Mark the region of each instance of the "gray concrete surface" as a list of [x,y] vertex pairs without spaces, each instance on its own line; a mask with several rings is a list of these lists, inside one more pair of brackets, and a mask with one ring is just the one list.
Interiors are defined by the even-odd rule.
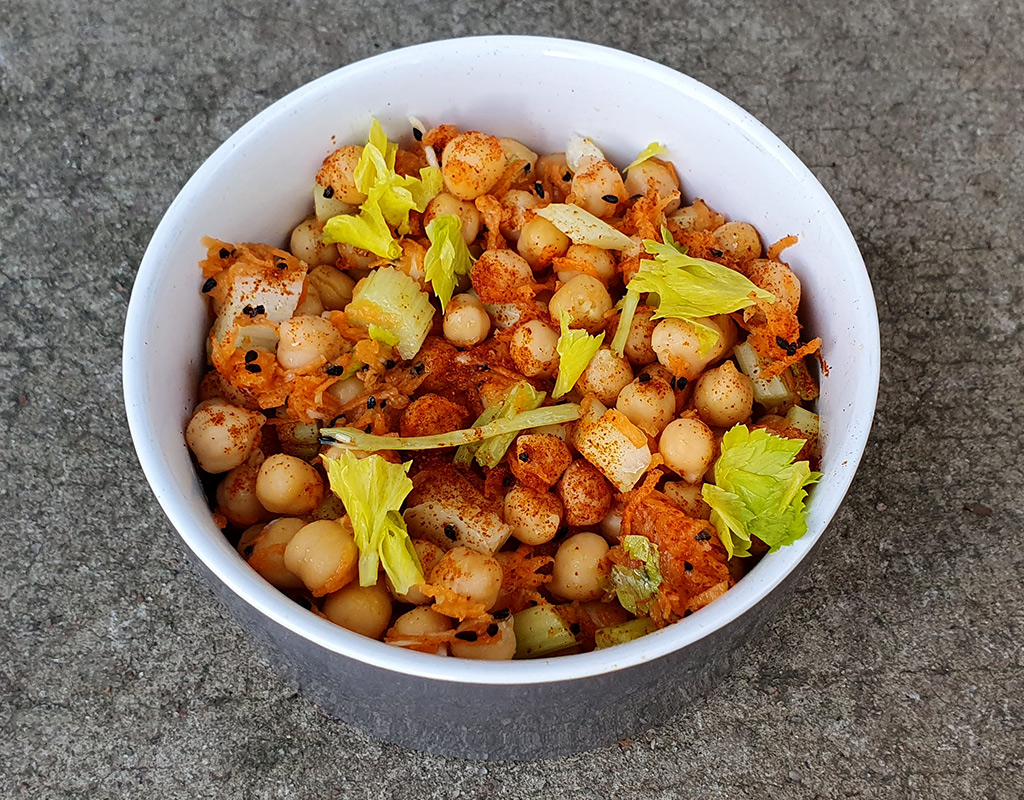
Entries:
[[[173,2],[2,0],[0,15],[0,796],[26,798],[214,797],[591,798],[1018,798],[1024,791],[1022,724],[1024,609],[1021,308],[1024,303],[1024,136],[1022,120],[1024,8],[1018,2],[858,3],[855,8],[805,2],[508,2],[500,9],[467,2]],[[120,400],[120,332],[133,275],[151,230],[189,173],[237,126],[282,94],[337,65],[408,43],[455,35],[508,32],[565,35],[621,47],[686,71],[734,98],[782,135],[832,192],[862,246],[877,293],[883,336],[883,383],[876,426],[860,473],[817,561],[792,604],[747,652],[742,668],[673,722],[619,746],[558,761],[484,764],[424,756],[374,741],[325,717],[277,679],[192,572],[136,466]]]

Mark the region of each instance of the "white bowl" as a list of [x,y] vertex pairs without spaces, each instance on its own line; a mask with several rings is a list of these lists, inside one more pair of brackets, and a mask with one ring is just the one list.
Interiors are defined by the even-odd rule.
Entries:
[[[815,546],[849,487],[867,439],[875,405],[879,373],[878,325],[872,291],[857,247],[838,209],[811,173],[779,139],[734,103],[689,77],[633,55],[585,43],[530,37],[482,37],[431,43],[390,52],[344,67],[304,86],[264,110],[228,139],[196,172],[170,206],[145,253],[133,290],[124,337],[124,388],[128,419],[141,465],[159,502],[214,588],[290,679],[332,713],[382,736],[414,746],[468,756],[527,757],[574,750],[622,737],[673,712],[728,664],[728,656],[755,630]],[[769,242],[796,233],[800,242],[784,254],[803,283],[804,321],[810,334],[821,336],[829,371],[822,381],[823,479],[810,493],[807,536],[763,560],[726,595],[682,622],[625,645],[570,657],[494,663],[435,657],[388,646],[342,629],[302,609],[250,570],[215,525],[182,437],[202,370],[207,315],[197,263],[204,255],[200,237],[285,244],[290,228],[309,212],[312,179],[324,156],[339,145],[363,141],[372,114],[393,137],[407,134],[409,113],[430,125],[444,122],[520,139],[539,152],[560,151],[571,133],[589,135],[619,164],[626,164],[653,139],[668,146],[688,198],[699,196],[730,218],[752,222]]]

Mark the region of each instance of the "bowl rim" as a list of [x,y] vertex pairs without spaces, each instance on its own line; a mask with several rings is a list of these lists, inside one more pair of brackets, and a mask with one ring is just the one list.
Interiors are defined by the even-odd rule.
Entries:
[[[297,88],[258,113],[221,144],[192,175],[167,209],[143,255],[130,299],[123,341],[123,389],[129,427],[142,470],[166,516],[191,551],[227,588],[261,614],[295,634],[327,650],[368,665],[414,677],[466,684],[537,684],[589,678],[636,666],[679,651],[737,620],[764,599],[794,571],[820,539],[848,491],[865,448],[877,400],[880,366],[879,326],[873,292],[860,252],[840,210],[810,170],[776,135],[737,104],[692,77],[648,59],[605,46],[568,39],[527,36],[476,36],[432,41],[386,52],[343,66]],[[416,62],[435,57],[485,57],[506,51],[612,64],[644,80],[657,82],[704,105],[726,119],[767,152],[773,155],[817,204],[829,227],[838,234],[834,247],[838,257],[854,266],[851,277],[870,323],[861,330],[868,383],[858,387],[858,402],[864,410],[864,424],[844,469],[834,482],[833,501],[824,514],[821,530],[813,531],[756,566],[736,588],[683,621],[617,647],[575,655],[509,662],[487,662],[434,656],[394,647],[353,633],[305,610],[262,579],[238,557],[228,559],[190,512],[190,504],[168,488],[172,482],[168,461],[147,433],[154,423],[144,405],[146,345],[144,336],[146,307],[163,266],[163,258],[176,236],[176,221],[203,190],[209,178],[234,151],[259,134],[263,126],[300,105],[307,96],[334,82],[354,80],[392,62]]]

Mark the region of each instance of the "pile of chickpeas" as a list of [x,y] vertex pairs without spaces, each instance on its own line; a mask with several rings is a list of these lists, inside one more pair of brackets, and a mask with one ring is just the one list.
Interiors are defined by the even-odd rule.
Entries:
[[[658,195],[671,228],[712,232],[717,250],[795,311],[800,299],[800,283],[785,263],[763,258],[761,238],[750,223],[727,221],[700,201],[681,207],[679,179],[671,163],[651,158],[623,174],[605,158],[585,155],[572,170],[562,152],[538,156],[521,143],[473,132],[424,139],[398,154],[396,168],[412,173],[436,156],[430,142],[438,141],[444,188],[428,205],[414,233],[401,239],[402,256],[388,263],[348,245],[322,243],[322,222],[312,215],[293,229],[290,251],[307,266],[301,299],[291,317],[277,323],[255,316],[244,359],[292,373],[320,369],[339,378],[327,388],[323,414],[296,420],[283,408],[260,408],[256,397],[215,370],[205,377],[185,438],[203,472],[216,476],[212,505],[238,539],[238,551],[263,578],[333,622],[367,636],[443,655],[492,659],[511,659],[517,650],[505,569],[521,544],[551,559],[541,593],[554,604],[577,603],[600,627],[632,618],[608,593],[609,550],[618,544],[623,511],[619,487],[574,448],[572,424],[522,432],[509,449],[504,499],[490,504],[472,483],[420,487],[409,498],[406,517],[431,595],[414,586],[400,595],[383,575],[373,586],[360,586],[356,576],[359,552],[341,502],[330,493],[321,461],[334,451],[318,444],[318,429],[330,423],[333,409],[366,397],[359,409],[374,407],[362,372],[342,377],[336,365],[352,352],[353,343],[332,321],[331,312],[344,311],[358,282],[376,268],[398,269],[431,291],[422,270],[429,245],[422,228],[443,213],[459,217],[463,237],[476,258],[472,272],[449,303],[437,330],[446,346],[466,354],[492,337],[501,341],[516,372],[549,393],[558,372],[559,319],[564,313],[572,326],[606,338],[566,400],[617,410],[639,433],[669,472],[660,489],[691,517],[708,519],[701,493],[723,432],[734,425],[778,419],[763,408],[755,419],[753,384],[730,357],[741,332],[727,314],[702,320],[721,334],[712,352],[702,355],[693,326],[678,319],[655,319],[655,307],[638,306],[621,356],[609,349],[620,319],[614,307],[639,264],[640,236],[621,252],[575,243],[534,210],[568,200],[615,226],[638,196]],[[471,425],[474,417],[451,397],[417,391],[392,430],[408,435],[439,433],[420,420],[450,419],[447,430]],[[350,213],[366,198],[356,187],[352,173],[362,148],[348,145],[329,155],[317,177],[316,191]],[[509,539],[495,549],[471,546],[475,524],[483,541],[495,531]],[[444,611],[468,604],[483,610],[487,624]],[[390,365],[369,365],[372,370],[406,369],[418,361],[395,359]],[[261,435],[270,419],[276,436]],[[512,164],[519,164],[519,175],[508,181]],[[353,412],[335,424],[352,424]],[[463,602],[445,605],[445,595]]]

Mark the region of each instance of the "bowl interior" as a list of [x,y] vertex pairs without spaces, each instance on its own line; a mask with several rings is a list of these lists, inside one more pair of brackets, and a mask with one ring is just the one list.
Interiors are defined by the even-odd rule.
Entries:
[[[672,651],[728,623],[767,594],[797,565],[822,533],[849,486],[868,436],[878,384],[878,329],[873,296],[859,252],[841,215],[815,178],[779,140],[739,107],[701,84],[663,66],[607,48],[568,41],[522,37],[487,37],[431,43],[385,54],[343,68],[305,86],[266,109],[225,142],[196,173],[171,206],[149,245],[135,283],[125,332],[124,371],[126,407],[139,459],[161,505],[187,544],[222,581],[265,614],[331,650],[391,669],[447,680],[529,682],[573,678],[620,668]],[[768,242],[796,233],[800,242],[784,254],[802,281],[808,332],[822,336],[829,372],[822,380],[823,479],[811,494],[808,509],[809,533],[799,543],[768,556],[726,596],[679,624],[624,646],[588,654],[527,662],[486,663],[444,659],[398,650],[331,625],[292,603],[248,568],[214,525],[182,437],[203,368],[203,342],[207,320],[197,262],[205,255],[199,239],[206,235],[229,241],[261,241],[283,246],[292,227],[309,212],[312,179],[325,155],[341,144],[363,142],[372,114],[393,138],[409,136],[408,113],[431,125],[443,122],[520,139],[538,152],[562,151],[569,134],[590,135],[616,164],[626,164],[652,140],[665,144],[679,172],[686,198],[701,197],[728,218],[753,222]]]

